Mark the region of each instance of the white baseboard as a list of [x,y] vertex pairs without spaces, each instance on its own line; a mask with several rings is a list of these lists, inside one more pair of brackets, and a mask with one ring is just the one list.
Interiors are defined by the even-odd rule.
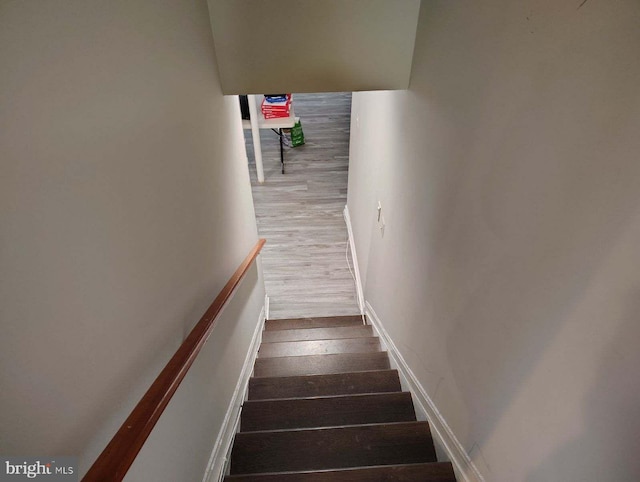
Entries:
[[348,232],[349,244],[353,262],[353,268],[355,279],[358,302],[360,313],[363,314],[365,308],[363,290],[359,269],[352,226],[348,207],[346,204],[343,213]]
[[231,450],[234,438],[239,426],[241,409],[245,398],[249,380],[253,371],[254,364],[261,341],[261,337],[265,320],[265,306],[260,313],[257,325],[254,331],[250,345],[243,365],[242,370],[216,440],[203,478],[203,482],[218,482],[222,480]]
[[398,370],[403,388],[411,392],[415,407],[418,414],[418,419],[426,419],[429,423],[432,435],[437,448],[444,453],[453,466],[458,482],[485,482],[483,477],[441,414],[428,394],[406,362],[394,343],[381,321],[368,301],[365,304],[365,312],[373,327],[388,352],[392,366]]

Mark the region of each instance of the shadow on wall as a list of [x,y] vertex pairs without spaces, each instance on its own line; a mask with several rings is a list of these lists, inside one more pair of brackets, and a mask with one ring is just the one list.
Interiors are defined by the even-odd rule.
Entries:
[[[554,449],[548,458],[542,461],[526,478],[526,482],[547,482],[555,480],[614,481],[635,481],[640,471],[640,407],[640,376],[629,377],[629,372],[640,368],[640,352],[637,339],[628,335],[638,328],[638,314],[640,310],[640,292],[636,292],[628,298],[627,311],[615,337],[603,352],[599,361],[599,370],[593,374],[594,382],[591,389],[585,397],[582,406],[576,408],[582,417],[583,429],[562,446]],[[566,462],[583,460],[581,465]],[[609,468],[603,469],[602,460],[606,461]],[[616,393],[614,404],[609,396]],[[629,440],[635,440],[634,444],[628,445]],[[618,467],[617,472],[609,467]]]
[[207,469],[211,451],[224,422],[258,319],[258,312],[264,298],[264,291],[261,286],[261,277],[258,266],[254,263],[249,269],[232,297],[228,300],[216,322],[211,334],[146,441],[127,474],[126,480],[137,481],[147,480],[160,481],[187,480],[200,480]]
[[[478,278],[492,281],[484,284],[479,283],[453,322],[455,326],[447,340],[449,356],[456,377],[466,387],[473,387],[467,396],[476,401],[477,413],[483,415],[470,421],[475,427],[471,432],[488,439],[512,401],[552,342],[582,303],[588,302],[590,289],[606,267],[611,248],[630,221],[637,202],[634,195],[617,204],[615,219],[596,219],[571,233],[553,245],[549,243],[525,245],[519,249],[513,249],[497,260]],[[460,253],[453,244],[449,256]],[[440,263],[456,262],[444,256]]]
[[[632,351],[619,365],[610,366],[619,346],[626,352],[640,329],[632,323],[640,275],[629,270],[640,260],[640,206],[638,148],[637,69],[633,50],[638,38],[634,25],[637,2],[618,2],[615,8],[589,1],[603,11],[582,8],[579,13],[561,2],[538,2],[545,34],[533,37],[521,27],[528,22],[522,2],[494,1],[467,7],[453,2],[422,2],[410,90],[406,93],[383,93],[355,104],[362,116],[362,133],[353,136],[355,168],[371,159],[376,171],[372,188],[360,179],[350,180],[350,206],[356,234],[367,230],[361,254],[367,298],[375,300],[380,318],[388,321],[390,334],[467,451],[477,446],[496,467],[493,475],[487,466],[488,480],[596,480],[598,460],[609,470],[613,460],[624,460],[626,474],[638,470],[637,453],[623,448],[605,460],[609,447],[634,444],[637,434],[624,424],[625,417],[637,418],[633,398],[639,397]],[[378,198],[385,206],[389,228],[382,241],[374,223],[361,230],[358,207],[366,205],[368,219]],[[397,109],[407,121],[385,130],[376,120]],[[399,159],[396,170],[388,168],[388,159]],[[621,476],[602,475],[601,480],[621,480]],[[385,143],[394,147],[392,157],[385,152]],[[564,460],[552,453],[558,446]]]
[[[626,190],[616,203],[615,216],[593,215],[593,223],[581,223],[564,236],[557,236],[557,245],[529,245],[500,259],[485,279],[501,281],[479,286],[455,320],[455,327],[446,343],[455,377],[466,387],[473,387],[467,393],[476,403],[470,429],[480,447],[492,442],[493,435],[500,430],[510,432],[515,441],[531,441],[539,454],[543,444],[553,456],[540,464],[527,480],[536,481],[561,480],[635,480],[603,474],[595,479],[600,462],[618,459],[625,474],[640,473],[637,457],[640,446],[626,447],[629,440],[639,440],[640,384],[633,374],[640,361],[637,348],[639,296],[618,292],[632,282],[625,281],[625,267],[637,244],[637,197],[633,190]],[[581,435],[556,452],[553,443],[563,439],[578,423],[583,427]],[[515,409],[521,420],[508,419]],[[530,433],[519,434],[511,433],[519,428]],[[594,386],[586,392],[591,379]],[[608,336],[615,339],[606,345]],[[626,313],[619,313],[621,305]],[[497,437],[504,440],[504,432]]]

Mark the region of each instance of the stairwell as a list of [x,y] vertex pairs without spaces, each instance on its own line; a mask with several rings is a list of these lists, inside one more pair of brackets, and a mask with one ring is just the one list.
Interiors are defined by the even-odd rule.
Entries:
[[369,325],[363,325],[361,316],[351,316],[273,320],[266,321],[265,330],[241,415],[240,431],[235,438],[230,461],[230,474],[225,477],[226,482],[250,482],[399,481],[456,482],[450,462],[437,462],[428,423],[417,421],[410,393],[402,391],[397,371],[390,368],[389,358]]

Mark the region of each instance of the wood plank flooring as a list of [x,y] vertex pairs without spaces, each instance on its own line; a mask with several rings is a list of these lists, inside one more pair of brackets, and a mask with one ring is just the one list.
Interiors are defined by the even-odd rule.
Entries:
[[257,184],[252,142],[250,131],[244,131],[259,234],[268,240],[262,251],[262,262],[267,293],[270,299],[270,319],[315,316],[346,315],[358,313],[355,284],[346,262],[347,232],[342,212],[347,198],[349,135],[351,100],[351,93],[332,93],[328,94],[294,94],[293,99],[296,113],[301,119],[306,141],[305,146],[285,149],[286,174],[282,175],[280,169],[279,144],[277,134],[261,129],[265,184]]

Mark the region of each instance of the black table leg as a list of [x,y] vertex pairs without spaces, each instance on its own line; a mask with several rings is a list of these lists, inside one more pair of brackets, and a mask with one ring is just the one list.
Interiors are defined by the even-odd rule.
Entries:
[[283,133],[281,127],[278,131],[280,143],[280,153],[282,169],[282,174],[286,173],[285,172],[285,168],[283,150]]

